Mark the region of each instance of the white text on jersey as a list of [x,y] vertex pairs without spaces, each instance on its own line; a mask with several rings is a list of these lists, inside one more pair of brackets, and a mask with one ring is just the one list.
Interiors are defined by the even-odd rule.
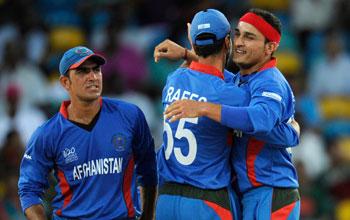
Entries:
[[171,102],[182,99],[188,99],[198,101],[206,102],[207,100],[207,98],[202,96],[201,98],[198,94],[190,92],[190,91],[178,89],[175,92],[175,88],[171,86],[167,90],[167,94],[164,101],[167,102],[171,103]]
[[73,175],[74,180],[78,179],[79,180],[83,178],[89,177],[91,176],[109,174],[120,173],[122,170],[122,165],[123,159],[124,158],[121,157],[117,158],[103,158],[89,161],[86,163],[81,164],[76,166],[74,166]]

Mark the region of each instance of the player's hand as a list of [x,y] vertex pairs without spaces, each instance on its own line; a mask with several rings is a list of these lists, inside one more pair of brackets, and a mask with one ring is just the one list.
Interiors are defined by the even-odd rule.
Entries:
[[185,54],[185,48],[168,39],[166,39],[155,47],[154,52],[154,58],[155,62],[159,62],[158,61],[163,58],[173,60],[178,60],[184,58]]
[[203,102],[196,101],[192,100],[177,100],[167,107],[164,113],[164,115],[165,119],[169,119],[170,122],[173,122],[182,118],[193,118],[203,116],[203,114],[202,114],[205,103]]

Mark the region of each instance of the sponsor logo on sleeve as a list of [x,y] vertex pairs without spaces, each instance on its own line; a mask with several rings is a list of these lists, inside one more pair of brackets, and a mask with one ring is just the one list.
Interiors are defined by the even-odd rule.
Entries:
[[262,94],[262,96],[266,97],[271,98],[279,102],[283,101],[282,100],[282,97],[278,94],[277,93],[269,92],[264,91]]

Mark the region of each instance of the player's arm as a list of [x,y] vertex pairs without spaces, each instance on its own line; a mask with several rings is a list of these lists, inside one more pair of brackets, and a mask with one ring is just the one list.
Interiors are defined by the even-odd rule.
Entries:
[[137,176],[137,180],[138,184],[142,187],[141,195],[142,199],[142,214],[140,219],[144,220],[153,219],[155,208],[155,202],[157,191],[157,172],[154,142],[150,132],[150,130],[146,121],[144,115],[141,110],[137,108],[137,114],[134,137],[133,149],[135,160],[135,167]]
[[279,124],[272,129],[271,132],[266,135],[254,135],[255,139],[261,140],[272,145],[273,146],[285,148],[286,147],[291,147],[299,145],[300,129],[298,122],[293,119],[291,122],[286,123],[284,122]]
[[[287,146],[285,147],[295,146],[299,143],[299,139],[300,129],[298,123],[294,119],[289,122],[290,123],[286,122],[278,123],[278,125],[274,126],[270,132],[262,135],[258,133],[254,134],[254,137],[259,140],[261,140],[270,144],[280,146]],[[232,83],[222,83],[215,86],[218,90],[218,94],[220,98],[220,103],[231,106],[247,106],[251,103],[263,103],[259,98],[258,102],[253,97],[253,101],[251,101],[250,95],[244,90],[236,86]],[[215,116],[220,119],[221,112],[217,111]]]
[[150,220],[154,219],[154,214],[156,198],[157,191],[157,187],[155,186],[149,186],[147,187],[141,187],[141,194],[142,214],[140,218],[140,220]]
[[[154,52],[154,56],[155,62],[157,62],[161,59],[165,59],[176,60],[184,59],[185,61],[182,65],[183,67],[187,67],[192,61],[198,61],[198,57],[193,50],[187,50],[189,49],[183,47],[168,39],[166,39],[155,47]],[[187,36],[190,43],[191,46],[192,44],[190,34],[191,23],[187,23]]]
[[[170,119],[170,123],[171,122],[178,120],[182,118],[188,118],[205,116],[213,120],[218,122],[231,128],[240,130],[246,133],[249,132],[253,133],[253,123],[249,120],[248,107],[239,107],[225,106],[225,117],[233,117],[229,119],[226,119],[223,124],[222,116],[223,112],[222,109],[223,105],[206,102],[201,102],[190,100],[178,100],[173,103],[166,109],[164,113],[166,119]],[[282,145],[288,147],[295,146],[299,143],[299,139],[300,131],[299,125],[296,121],[292,123],[280,123],[276,126],[273,126],[268,133],[258,133],[254,136],[258,139],[274,145]]]
[[53,157],[50,156],[50,152],[44,150],[44,146],[48,144],[43,137],[43,133],[41,127],[35,131],[35,132],[29,142],[22,160],[20,168],[20,174],[18,184],[18,191],[22,209],[24,213],[28,219],[46,219],[43,210],[42,201],[42,197],[46,188],[49,186],[48,181],[48,172],[52,169],[53,165]]
[[161,59],[177,60],[184,59],[185,63],[181,66],[185,66],[189,64],[193,61],[198,61],[198,57],[193,51],[183,47],[168,39],[166,39],[155,47],[154,52],[154,58],[155,62],[157,62]]
[[28,220],[47,220],[44,208],[41,204],[37,204],[39,205],[34,205],[30,207],[25,210],[25,215]]

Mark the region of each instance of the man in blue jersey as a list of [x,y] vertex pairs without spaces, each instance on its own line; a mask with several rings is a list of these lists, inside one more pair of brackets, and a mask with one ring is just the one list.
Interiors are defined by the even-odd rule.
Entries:
[[[232,219],[232,213],[229,213],[226,188],[230,183],[230,169],[227,164],[230,150],[226,141],[227,128],[222,126],[206,117],[196,117],[202,115],[198,115],[192,118],[182,118],[179,122],[171,123],[174,118],[170,120],[165,120],[164,127],[165,132],[164,145],[158,153],[158,161],[160,181],[163,183],[160,188],[160,195],[157,203],[156,214],[157,219],[186,219],[190,218],[203,219]],[[168,105],[179,100],[192,100],[187,103],[200,105],[209,102],[231,106],[247,106],[249,102],[248,93],[241,92],[245,89],[239,89],[233,83],[227,84],[224,80],[224,75],[229,78],[228,73],[223,74],[226,57],[230,47],[230,26],[226,18],[216,10],[210,9],[197,13],[192,22],[190,32],[190,38],[195,51],[198,56],[197,61],[192,62],[188,68],[180,68],[169,76],[163,92],[163,105],[166,110]],[[273,129],[267,134],[256,134],[258,139],[268,142],[272,146],[295,145],[297,141],[290,143],[289,140],[294,139],[297,135],[293,128],[287,126],[287,121]],[[173,43],[169,41],[155,49],[164,52],[163,48],[168,50]],[[175,58],[174,51],[181,55],[181,50],[174,50],[167,53]],[[182,116],[174,114],[175,120]],[[197,57],[187,52],[193,57]],[[200,210],[195,212],[192,210]]]
[[[242,17],[235,30],[233,60],[240,67],[240,72],[233,78],[233,82],[251,94],[251,100],[248,107],[233,107],[211,103],[205,103],[188,100],[175,101],[165,112],[166,117],[174,121],[184,117],[192,117],[205,116],[239,131],[243,131],[243,135],[237,138],[233,150],[233,165],[237,174],[240,191],[243,195],[243,219],[298,219],[300,210],[299,194],[297,189],[298,185],[296,171],[291,161],[291,155],[286,144],[275,145],[262,141],[259,137],[269,135],[277,123],[292,121],[298,130],[298,124],[293,120],[294,108],[294,97],[287,82],[275,66],[276,60],[272,55],[278,46],[281,34],[281,24],[277,17],[267,11],[253,9]],[[156,60],[163,57],[175,59],[181,57],[185,50],[174,43],[165,42],[161,47],[157,47],[155,53]],[[193,59],[196,55],[188,51],[188,59]]]
[[42,201],[43,192],[48,186],[48,176],[52,170],[57,181],[55,188],[56,195],[52,202],[53,212],[53,219],[99,219],[103,220],[120,219],[136,219],[140,214],[137,185],[141,185],[142,211],[140,219],[148,220],[153,218],[157,179],[154,145],[149,129],[142,112],[139,108],[131,104],[116,100],[101,97],[102,87],[102,78],[101,67],[105,62],[104,58],[85,47],[79,46],[70,49],[64,53],[59,66],[61,85],[69,92],[70,100],[63,102],[58,113],[36,130],[28,144],[20,168],[20,176],[18,184],[20,199],[23,211],[28,219],[46,219]]

